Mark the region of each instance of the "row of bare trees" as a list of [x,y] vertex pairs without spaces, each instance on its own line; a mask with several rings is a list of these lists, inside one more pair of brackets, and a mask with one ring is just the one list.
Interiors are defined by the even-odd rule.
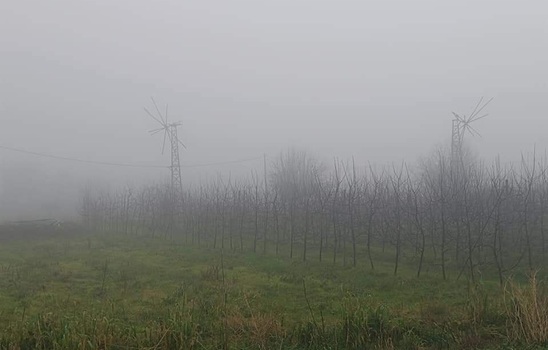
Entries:
[[359,167],[352,161],[335,160],[331,166],[324,165],[306,152],[291,150],[281,154],[263,173],[253,172],[247,180],[221,179],[186,191],[175,199],[168,186],[158,185],[135,189],[127,187],[114,192],[86,190],[83,198],[82,215],[85,224],[96,230],[171,236],[182,236],[189,243],[210,245],[216,248],[281,254],[304,260],[313,259],[351,265],[366,264],[373,270],[378,266],[392,266],[395,275],[402,266],[414,268],[418,277],[426,271],[439,272],[445,279],[451,274],[476,279],[487,273],[497,274],[500,281],[517,267],[533,269],[546,262],[547,251],[545,218],[548,210],[548,167],[534,156],[515,167],[501,165],[498,161],[488,164],[468,159],[457,167],[446,151],[438,150],[428,159],[412,167],[403,164],[384,168]]

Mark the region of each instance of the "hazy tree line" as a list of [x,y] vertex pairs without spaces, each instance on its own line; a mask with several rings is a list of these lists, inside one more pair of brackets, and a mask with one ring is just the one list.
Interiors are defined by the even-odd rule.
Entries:
[[94,230],[183,237],[187,243],[206,245],[218,248],[283,255],[302,260],[314,259],[335,264],[366,264],[372,269],[381,264],[391,264],[395,275],[402,266],[415,268],[417,277],[428,270],[438,272],[446,279],[449,274],[477,279],[484,273],[496,273],[502,284],[503,278],[518,267],[534,269],[546,262],[547,243],[545,218],[548,210],[548,165],[533,156],[516,166],[502,166],[498,160],[488,165],[467,156],[457,162],[446,152],[440,149],[424,160],[412,166],[402,164],[379,168],[336,159],[328,166],[304,151],[288,150],[266,165],[264,171],[251,173],[247,179],[220,178],[207,184],[187,189],[181,195],[174,195],[168,185],[154,185],[136,189],[127,187],[114,191],[100,191],[89,189],[84,193],[81,211],[84,223]]

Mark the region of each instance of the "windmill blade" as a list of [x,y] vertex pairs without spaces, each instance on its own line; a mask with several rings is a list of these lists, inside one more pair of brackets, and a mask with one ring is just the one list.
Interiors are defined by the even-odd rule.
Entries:
[[483,101],[484,97],[482,96],[474,108],[470,115],[471,117],[471,118],[476,114],[479,107]]
[[184,149],[187,149],[186,145],[183,143],[181,143],[183,142],[178,139],[177,141],[182,145]]
[[156,117],[146,108],[144,108],[145,112],[152,118],[156,121],[163,126],[166,124],[164,123]]
[[166,129],[166,132],[164,134],[163,141],[162,150],[162,154],[164,154],[166,140],[166,136],[168,133]]
[[151,99],[154,105],[158,115],[163,124],[167,124],[167,119],[165,122],[160,112],[156,102],[155,101],[153,97],[151,97]]
[[472,135],[475,135],[481,138],[481,134],[469,124],[466,124],[465,127],[468,132]]
[[163,128],[152,129],[154,130],[149,130],[149,133],[152,135],[154,135],[166,129],[164,128],[166,127],[161,127]]
[[[479,109],[475,110],[475,111],[471,116],[472,119],[476,117],[493,99],[492,97],[491,99],[490,99],[482,105]],[[480,100],[480,102],[483,101],[483,96]],[[478,104],[479,106],[479,103]]]
[[471,116],[466,117],[465,115],[463,118],[464,120],[464,124],[469,124],[471,121]]
[[477,117],[470,121],[470,122],[474,122],[478,120],[482,119],[488,116],[489,114],[487,113],[479,117]]

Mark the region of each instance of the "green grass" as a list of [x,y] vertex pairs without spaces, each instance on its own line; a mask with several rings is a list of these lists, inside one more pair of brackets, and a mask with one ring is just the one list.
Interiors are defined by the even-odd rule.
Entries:
[[247,349],[361,349],[365,348],[438,349],[484,348],[488,349],[543,348],[542,340],[513,339],[509,331],[507,310],[504,306],[504,292],[493,278],[471,287],[466,281],[442,280],[438,274],[428,274],[416,279],[414,267],[404,265],[396,278],[388,261],[379,260],[374,272],[366,266],[350,267],[310,261],[304,262],[281,257],[187,245],[182,241],[154,237],[95,234],[64,235],[0,242],[0,330],[0,348],[13,349],[191,349],[216,349],[220,348]]

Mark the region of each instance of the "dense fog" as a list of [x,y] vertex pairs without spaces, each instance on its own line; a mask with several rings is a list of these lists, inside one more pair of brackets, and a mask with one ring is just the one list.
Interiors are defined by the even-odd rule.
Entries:
[[0,221],[54,217],[64,219],[77,218],[85,190],[169,182],[169,164],[169,146],[162,155],[162,136],[148,133],[158,125],[142,108],[153,109],[152,96],[162,109],[169,105],[169,121],[182,121],[178,135],[187,147],[181,151],[183,186],[193,186],[222,177],[249,176],[252,170],[262,172],[265,155],[267,166],[289,147],[302,150],[331,165],[334,157],[347,161],[353,158],[360,169],[374,165],[417,164],[439,146],[450,147],[453,112],[468,115],[482,96],[493,100],[484,110],[490,114],[472,125],[482,136],[466,136],[467,147],[489,162],[500,154],[502,164],[519,164],[522,153],[543,155],[548,146],[546,112],[548,108],[548,38],[547,5],[544,1],[342,1],[326,0],[142,1],[3,1],[0,6]]

